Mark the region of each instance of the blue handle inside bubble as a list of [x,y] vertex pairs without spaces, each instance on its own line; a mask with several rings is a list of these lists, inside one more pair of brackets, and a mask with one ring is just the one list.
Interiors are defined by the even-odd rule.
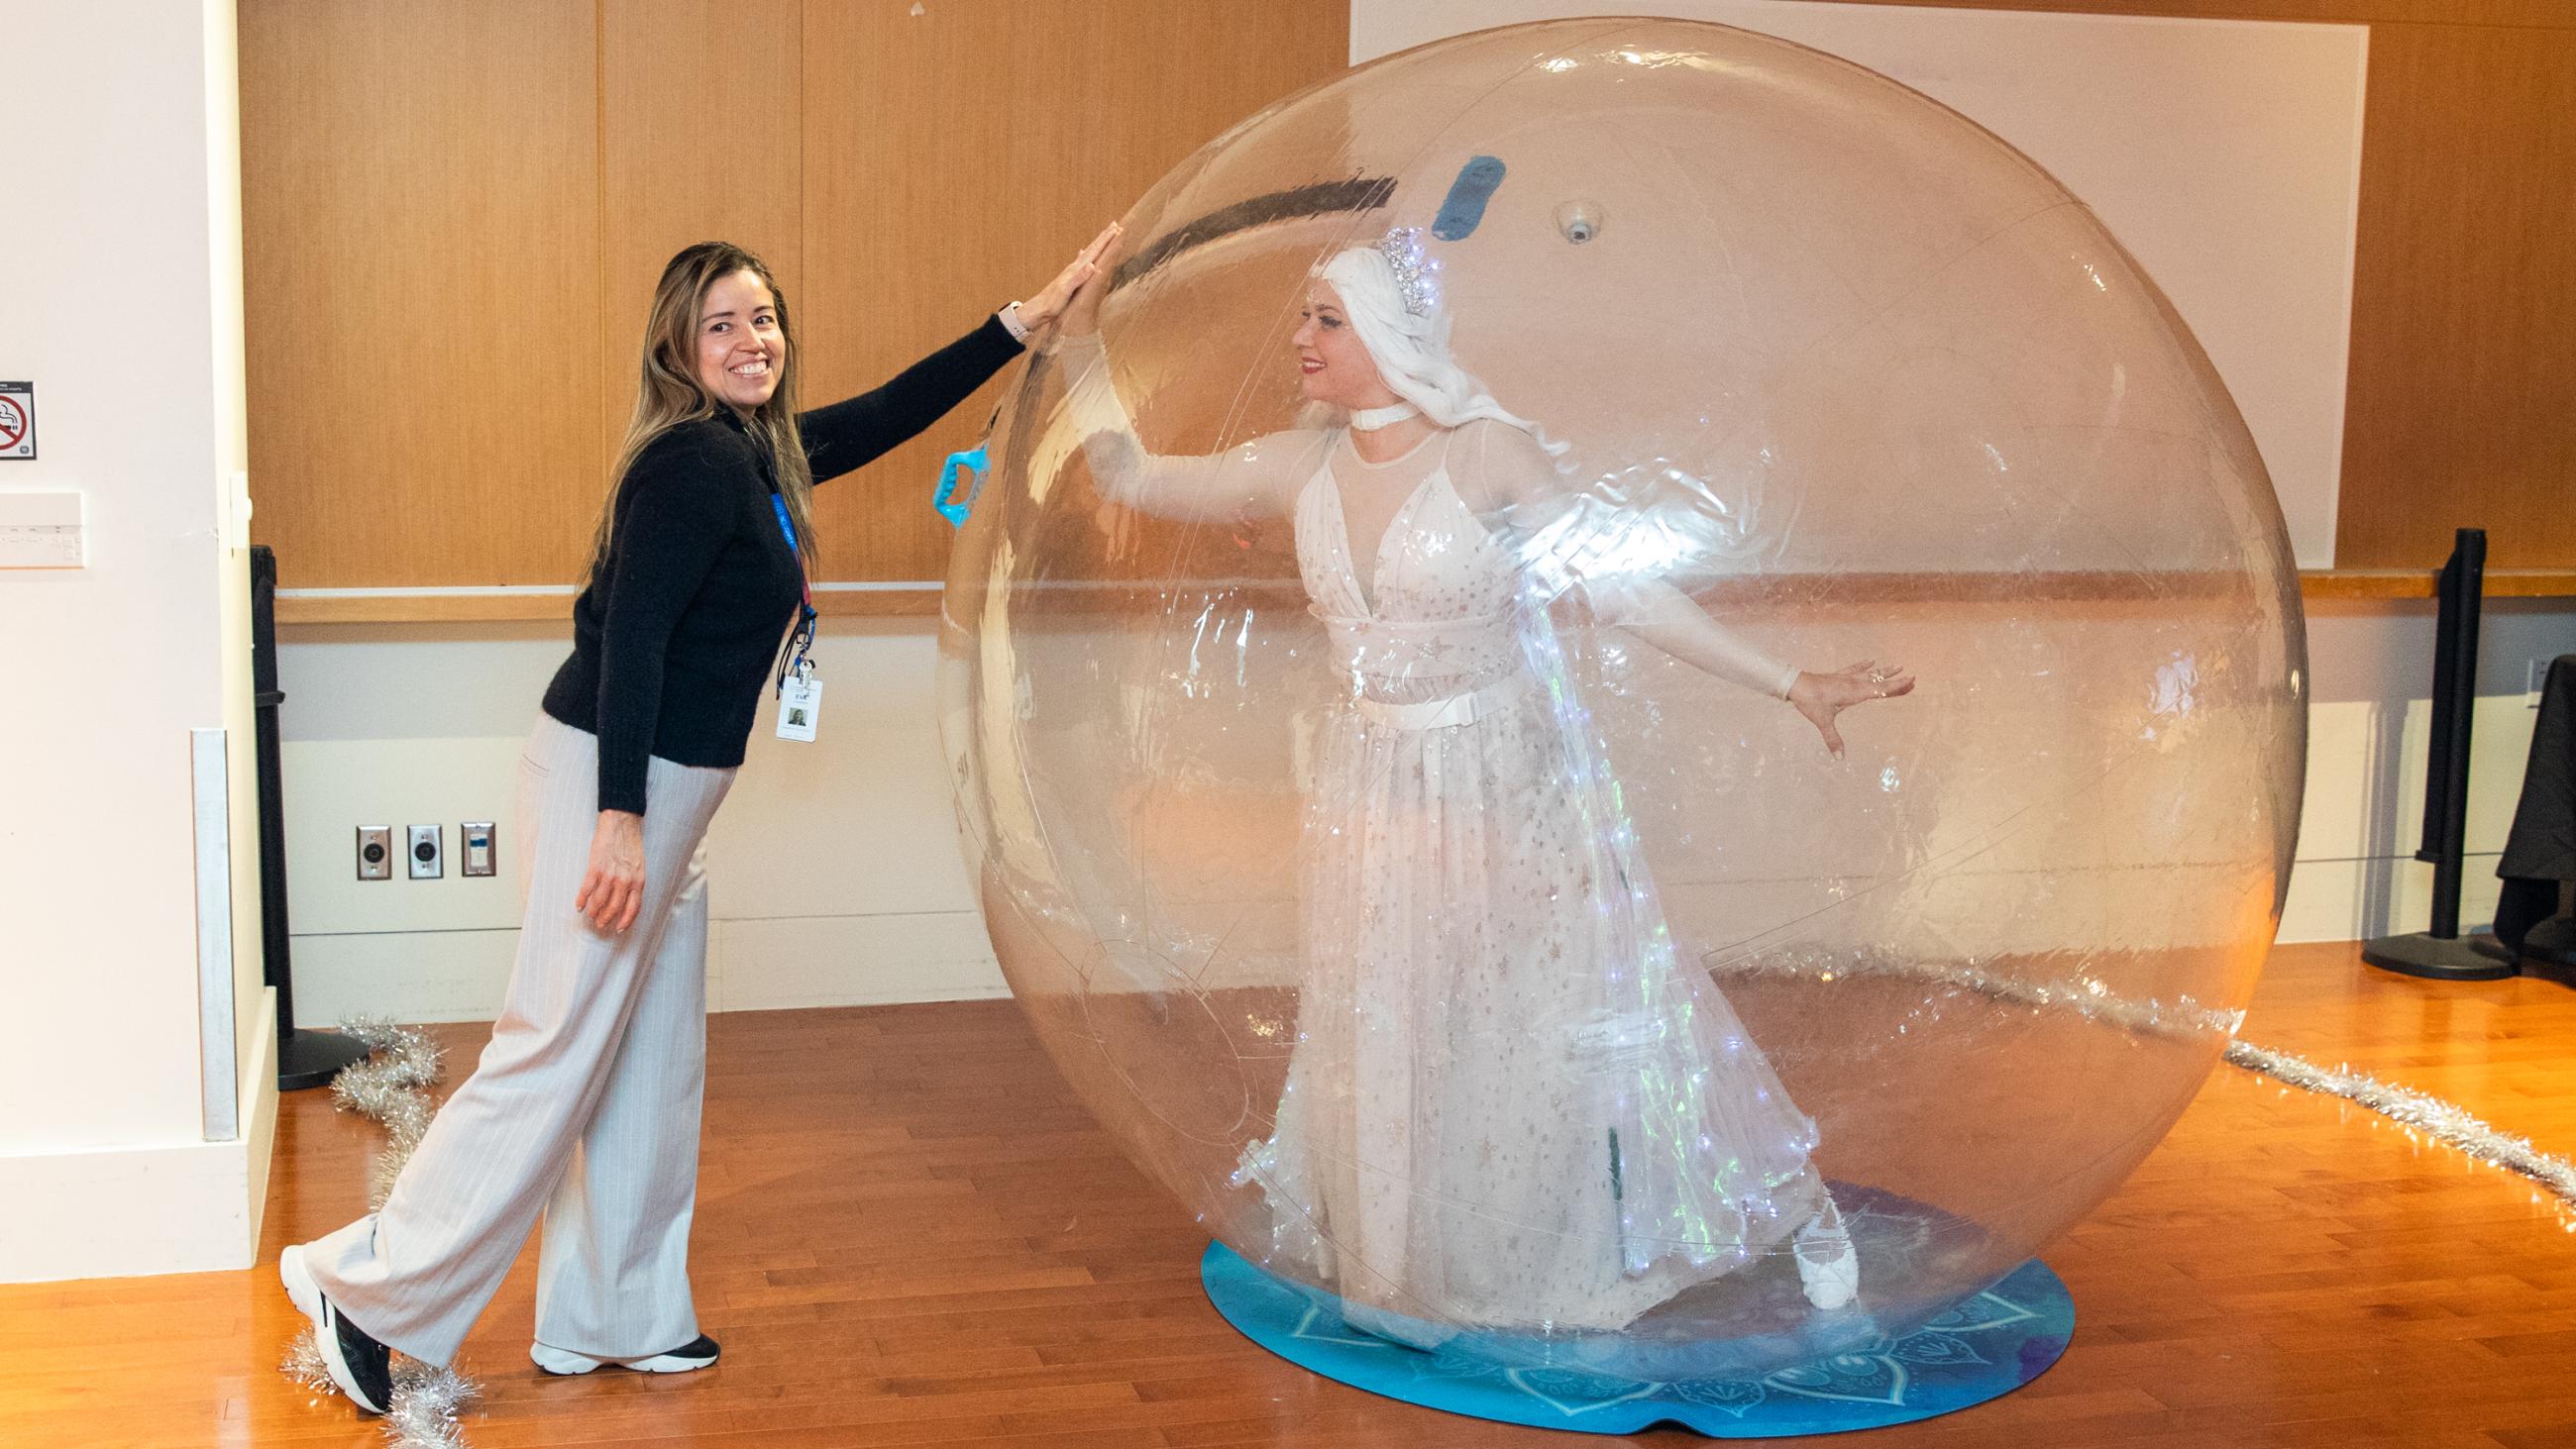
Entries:
[[1479,155],[1462,167],[1445,198],[1432,226],[1433,236],[1445,241],[1459,241],[1471,234],[1482,221],[1487,204],[1507,173],[1505,163],[1492,155]]
[[[945,460],[933,500],[934,508],[954,527],[962,528],[970,515],[971,508],[989,474],[989,461],[986,447],[980,444],[973,449],[950,454]],[[972,479],[962,500],[957,495],[960,472],[971,473]]]

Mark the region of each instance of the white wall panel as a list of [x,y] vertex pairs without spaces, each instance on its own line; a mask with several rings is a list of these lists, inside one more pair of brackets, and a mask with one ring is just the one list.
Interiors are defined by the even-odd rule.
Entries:
[[[1747,28],[1820,49],[1886,74],[1961,112],[2038,161],[2099,216],[2167,293],[2229,385],[2271,471],[2302,567],[2331,567],[2341,451],[2366,59],[2366,27],[1757,0],[1658,0],[1656,13]],[[1352,0],[1351,44],[1354,63],[1450,35],[1522,21],[1637,13],[1617,0]]]

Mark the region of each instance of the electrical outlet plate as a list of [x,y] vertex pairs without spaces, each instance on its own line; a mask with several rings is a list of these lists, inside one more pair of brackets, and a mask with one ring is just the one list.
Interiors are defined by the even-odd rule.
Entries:
[[2537,711],[2540,707],[2552,659],[2535,658],[2528,661],[2526,708]]
[[415,880],[440,878],[443,874],[443,826],[434,825],[412,825],[407,827],[407,856],[410,878]]
[[391,880],[393,871],[392,831],[388,825],[367,826],[363,825],[356,829],[356,862],[357,878],[362,881]]
[[460,846],[463,859],[460,874],[465,877],[490,877],[496,875],[495,826],[491,821],[467,821],[460,824]]

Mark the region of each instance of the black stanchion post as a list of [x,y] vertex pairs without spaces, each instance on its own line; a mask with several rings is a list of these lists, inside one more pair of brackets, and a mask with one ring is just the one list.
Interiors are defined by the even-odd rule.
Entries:
[[251,550],[253,659],[262,883],[262,932],[266,983],[275,989],[279,1084],[281,1092],[324,1085],[343,1067],[369,1054],[367,1047],[347,1035],[296,1029],[293,1000],[278,707],[285,697],[278,687],[274,611],[277,572],[273,550],[260,544]]
[[2362,953],[2365,963],[2402,974],[2444,980],[2490,980],[2514,976],[2517,969],[2507,953],[2491,941],[2463,940],[2458,933],[2486,542],[2483,529],[2460,529],[2438,584],[2434,674],[2423,829],[2415,858],[2435,865],[2430,930],[2366,941]]
[[2482,621],[2482,588],[2485,541],[2481,530],[2460,530],[2439,582],[2433,696],[2423,831],[2415,859],[2435,865],[2430,937],[2445,940],[2457,939],[2470,753],[2473,731],[2478,642]]

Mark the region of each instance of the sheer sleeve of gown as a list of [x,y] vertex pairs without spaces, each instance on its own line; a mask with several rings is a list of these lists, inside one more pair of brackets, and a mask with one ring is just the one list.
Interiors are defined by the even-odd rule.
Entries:
[[1457,457],[1461,493],[1550,595],[1579,589],[1598,622],[1623,629],[1707,673],[1776,698],[1786,699],[1800,674],[1716,622],[1688,596],[1659,576],[1674,545],[1648,519],[1565,485],[1546,450],[1529,433],[1499,422],[1478,419],[1461,427]]
[[1105,501],[1164,518],[1200,521],[1221,521],[1288,512],[1300,485],[1313,473],[1330,439],[1322,429],[1298,428],[1267,434],[1223,452],[1205,455],[1160,455],[1147,450],[1114,385],[1103,345],[1096,335],[1064,338],[1056,352],[1065,380],[1067,413],[1080,437],[1096,486]]

